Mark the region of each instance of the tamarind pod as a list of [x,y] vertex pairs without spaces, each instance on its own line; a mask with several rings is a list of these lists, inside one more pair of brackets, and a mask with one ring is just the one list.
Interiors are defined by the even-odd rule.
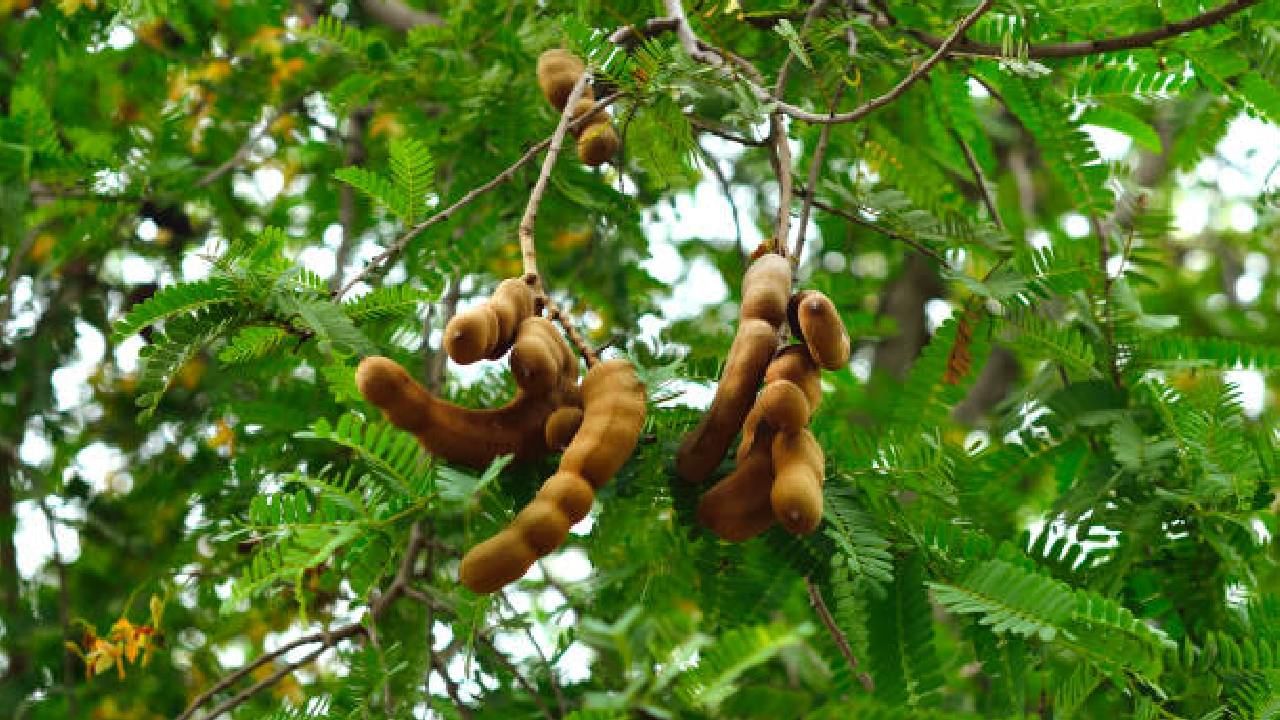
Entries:
[[523,320],[534,315],[535,309],[535,297],[532,288],[522,278],[508,278],[498,285],[487,304],[495,313],[498,323],[498,341],[487,355],[489,359],[495,360],[501,358],[509,349],[514,341],[519,326]]
[[[592,111],[597,102],[592,98],[583,97],[574,105],[572,120],[579,123],[573,131],[576,138],[580,137],[586,129],[609,122],[609,114],[602,109]],[[589,114],[585,120],[579,120]]]
[[500,321],[494,310],[487,302],[456,314],[446,326],[443,339],[443,346],[449,357],[460,364],[469,364],[488,357],[500,342]]
[[463,557],[459,569],[459,581],[475,593],[491,593],[521,578],[536,561],[539,556],[514,529],[508,528],[471,548]]
[[777,355],[767,368],[764,379],[765,384],[778,380],[787,380],[793,383],[802,391],[810,406],[812,412],[816,410],[822,398],[821,377],[820,369],[805,345],[797,343],[784,347]]
[[[764,384],[766,389],[774,382],[785,381],[795,385],[803,394],[809,408],[807,417],[811,417],[821,398],[820,370],[809,356],[805,345],[795,344],[782,349],[770,362],[764,374]],[[764,395],[763,389],[743,424],[742,438],[736,453],[736,460],[741,461],[752,446],[760,423],[765,420],[761,399]]]
[[532,548],[538,557],[544,556],[560,546],[566,540],[573,522],[561,508],[553,501],[544,497],[536,497],[521,510],[511,524],[511,529],[522,538],[527,545]]
[[582,383],[583,413],[582,424],[561,458],[560,471],[580,475],[594,488],[599,489],[613,477],[634,451],[644,424],[646,408],[645,391],[630,362],[619,358],[598,363],[588,371]]
[[821,522],[823,509],[824,456],[821,447],[807,427],[780,433],[774,437],[772,444],[772,458],[774,481],[770,496],[770,500],[775,516],[785,529],[794,534],[807,534],[815,531]]
[[580,522],[590,512],[595,496],[594,490],[588,482],[580,476],[569,472],[557,472],[545,481],[536,496],[555,503],[572,523]]
[[763,427],[759,439],[731,473],[710,488],[701,498],[696,513],[699,522],[721,538],[733,542],[742,542],[763,532],[774,522],[774,514],[770,502],[770,490],[774,481],[773,472],[772,448],[774,431]]
[[630,363],[624,360],[609,360],[596,365],[589,370],[582,383],[583,415],[582,425],[562,457],[559,471],[546,481],[532,502],[519,513],[508,528],[474,547],[464,555],[459,573],[460,581],[475,592],[492,592],[522,576],[537,558],[547,554],[563,543],[572,525],[586,515],[594,499],[594,491],[613,476],[634,450],[644,423],[646,397],[643,386]]
[[544,431],[546,420],[559,404],[554,395],[539,395],[521,391],[508,405],[492,409],[474,409],[464,408],[436,397],[420,385],[392,359],[372,355],[364,359],[357,368],[356,385],[365,399],[380,409],[390,423],[416,436],[420,444],[430,453],[454,464],[483,469],[498,455],[514,454],[517,460],[528,460],[548,453]]
[[522,389],[531,393],[544,394],[561,385],[564,377],[563,368],[566,358],[560,347],[565,341],[549,320],[538,316],[525,318],[520,324],[510,355],[510,368],[516,384]]
[[[557,110],[563,111],[574,86],[585,71],[585,65],[579,57],[564,49],[550,49],[540,55],[537,62],[537,71],[538,84],[544,95]],[[591,97],[590,88],[584,88],[584,97]]]
[[728,354],[719,384],[712,402],[699,424],[686,436],[677,452],[676,463],[677,474],[686,481],[699,483],[705,481],[720,463],[754,403],[756,391],[778,344],[776,328],[764,320],[747,318],[741,322]]
[[823,293],[813,290],[807,290],[794,294],[788,309],[788,317],[793,334],[805,342],[812,356],[821,367],[828,370],[837,370],[847,366],[851,353],[851,344],[847,330],[832,301]]
[[482,359],[498,359],[507,352],[513,342],[519,325],[524,319],[533,315],[535,302],[533,291],[522,279],[510,278],[501,282],[487,301],[475,307],[458,313],[446,326],[444,334],[444,347],[449,357],[460,364],[469,364]]
[[760,411],[761,419],[775,429],[782,431],[796,430],[806,426],[810,418],[810,404],[804,393],[795,383],[785,379],[778,379],[766,384],[758,396],[756,406]]
[[556,410],[548,417],[545,428],[546,441],[549,448],[553,450],[563,450],[570,443],[580,427],[583,417],[583,412],[581,408],[569,406],[564,406]]
[[790,294],[792,268],[790,262],[781,256],[774,253],[766,253],[752,263],[743,276],[740,317],[765,320],[776,329],[785,321]]
[[599,166],[616,155],[621,144],[621,140],[611,123],[606,122],[587,126],[581,131],[577,143],[579,158],[583,164],[592,167]]

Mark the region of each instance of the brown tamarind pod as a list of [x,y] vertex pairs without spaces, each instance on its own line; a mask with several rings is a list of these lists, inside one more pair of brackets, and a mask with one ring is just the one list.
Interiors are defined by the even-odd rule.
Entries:
[[810,404],[803,391],[792,381],[780,379],[766,384],[757,398],[757,405],[761,413],[761,419],[775,429],[782,431],[799,429],[807,426],[810,416]]
[[459,572],[460,581],[471,590],[480,593],[492,592],[520,578],[539,557],[546,555],[564,542],[571,526],[589,512],[595,489],[607,482],[629,458],[637,443],[644,424],[646,398],[643,386],[630,363],[624,360],[611,360],[595,364],[588,372],[582,383],[583,416],[581,425],[562,457],[558,472],[546,481],[532,502],[518,514],[509,527],[492,538],[475,546],[464,555]]
[[632,454],[644,425],[646,402],[644,388],[630,363],[621,359],[599,362],[588,371],[582,383],[583,417],[581,426],[562,456],[559,470],[579,474],[597,490],[609,481]]
[[685,438],[677,452],[676,470],[680,477],[690,482],[704,482],[720,463],[754,403],[755,393],[778,343],[776,327],[763,320],[745,317],[741,322],[729,352],[713,401],[700,422]]
[[[806,347],[801,344],[794,344],[782,349],[772,360],[764,374],[764,387],[743,424],[741,441],[736,454],[736,460],[741,461],[753,445],[755,436],[759,427],[764,420],[764,409],[769,406],[769,402],[761,403],[766,391],[773,383],[785,381],[793,385],[802,392],[808,406],[808,418],[812,415],[821,399],[820,370],[809,355]],[[778,429],[778,425],[773,425],[774,429]]]
[[512,529],[532,548],[539,557],[544,556],[560,546],[566,540],[573,523],[566,513],[554,502],[544,497],[536,497],[518,513],[512,524]]
[[558,409],[548,417],[545,428],[546,441],[549,448],[553,450],[562,450],[569,445],[581,425],[584,413],[580,407],[566,406]]
[[823,508],[824,456],[821,447],[807,427],[778,433],[772,441],[772,463],[774,480],[769,500],[776,518],[792,534],[807,534],[815,531],[821,522]]
[[785,320],[790,294],[792,268],[790,262],[776,253],[766,253],[752,263],[744,275],[742,286],[742,300],[740,314],[741,318],[755,318],[765,320],[777,329]]
[[[584,131],[591,127],[609,123],[609,114],[602,109],[593,111],[596,101],[592,98],[583,97],[575,104],[572,115],[572,120],[577,124],[573,132],[576,137],[581,137]],[[579,120],[587,115],[586,120]]]
[[519,324],[534,313],[534,297],[532,289],[522,279],[505,279],[486,302],[457,314],[446,325],[443,342],[445,350],[451,359],[460,364],[469,364],[482,359],[497,359],[506,353],[513,343]]
[[773,481],[773,467],[772,452],[773,430],[766,428],[761,431],[760,442],[756,442],[731,473],[711,487],[701,498],[696,512],[699,522],[725,541],[742,542],[763,532],[774,522],[774,513],[770,503],[770,491]]
[[546,499],[554,503],[562,510],[572,523],[580,522],[589,512],[594,501],[594,489],[584,478],[573,473],[565,472],[557,472],[548,479],[538,491],[537,497]]
[[533,393],[546,393],[563,382],[567,347],[563,338],[550,321],[537,315],[524,319],[520,325],[516,340],[511,349],[510,366],[514,380],[520,388]]
[[562,387],[550,387],[535,393],[523,385],[509,404],[494,409],[472,409],[462,407],[436,397],[419,384],[402,368],[390,358],[374,356],[364,359],[357,368],[356,385],[365,399],[381,410],[390,423],[414,435],[428,452],[451,463],[483,469],[498,455],[514,454],[517,460],[528,460],[548,453],[545,432],[546,419],[563,404],[569,391]]
[[[563,110],[574,87],[585,71],[585,65],[581,58],[564,49],[550,49],[540,55],[537,62],[537,76],[540,89],[551,104],[559,111]],[[584,91],[584,97],[592,97],[588,86]]]
[[508,528],[471,548],[463,558],[459,568],[459,579],[462,584],[476,593],[492,593],[521,578],[538,558],[537,553],[514,528]]
[[838,370],[847,366],[851,353],[851,343],[847,330],[832,301],[824,294],[815,290],[807,290],[795,294],[792,298],[788,310],[788,318],[793,334],[807,345],[811,355],[822,368],[829,370]]
[[605,122],[587,126],[581,130],[577,142],[579,158],[583,164],[592,167],[598,166],[611,159],[619,151],[621,140],[610,122]]

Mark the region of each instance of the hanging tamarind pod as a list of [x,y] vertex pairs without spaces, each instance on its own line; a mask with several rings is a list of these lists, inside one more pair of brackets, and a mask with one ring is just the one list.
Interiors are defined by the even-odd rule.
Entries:
[[523,352],[512,354],[511,367],[518,389],[514,398],[503,407],[488,409],[465,408],[436,397],[424,388],[393,360],[378,356],[366,357],[357,368],[356,385],[365,399],[381,410],[390,423],[414,435],[428,452],[451,463],[484,469],[498,455],[513,454],[517,460],[528,460],[548,453],[545,432],[546,419],[558,408],[576,401],[577,389],[563,370],[564,357],[572,358],[572,352],[548,321],[539,317],[529,317],[519,324],[516,342]]
[[447,323],[443,338],[444,349],[451,359],[460,364],[469,364],[482,359],[498,359],[508,352],[514,341],[517,329],[522,322],[533,315],[535,310],[535,300],[533,291],[523,279],[511,278],[500,283],[488,300],[480,305],[458,313]]
[[792,333],[806,344],[812,356],[823,369],[838,370],[847,366],[851,355],[851,343],[847,330],[832,301],[824,294],[815,290],[797,292],[792,298],[788,308],[788,318]]
[[477,594],[493,592],[523,576],[536,560],[563,544],[572,526],[586,516],[594,499],[594,492],[615,475],[634,450],[644,424],[646,399],[644,389],[630,363],[624,360],[610,360],[597,364],[588,371],[581,388],[583,405],[581,425],[562,456],[558,471],[547,480],[529,504],[518,513],[509,526],[492,537],[474,546],[464,555],[459,570],[459,580]]
[[756,392],[778,344],[778,328],[785,318],[791,278],[790,265],[786,259],[771,253],[756,260],[744,275],[740,323],[729,353],[713,400],[702,420],[685,438],[677,452],[676,469],[681,478],[691,482],[704,482],[720,463],[754,403]]

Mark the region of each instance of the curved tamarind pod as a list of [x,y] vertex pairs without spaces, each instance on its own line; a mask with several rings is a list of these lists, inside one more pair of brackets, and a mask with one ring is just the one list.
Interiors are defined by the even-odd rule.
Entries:
[[469,364],[488,357],[499,343],[500,327],[497,314],[485,303],[457,313],[446,326],[443,339],[443,346],[449,357],[460,364]]
[[536,497],[518,513],[511,526],[535,552],[538,557],[545,556],[561,545],[567,538],[570,529],[574,523],[568,515],[553,501],[544,497]]
[[460,364],[469,364],[482,359],[499,359],[511,347],[520,323],[534,313],[534,293],[524,280],[512,278],[502,281],[485,303],[459,313],[446,325],[443,342],[446,351],[451,359]]
[[[822,397],[820,370],[809,354],[806,346],[802,344],[793,344],[782,349],[771,361],[764,375],[765,390],[775,382],[786,381],[796,386],[803,394],[809,406],[807,417],[811,417]],[[762,390],[743,425],[742,439],[736,454],[736,460],[741,461],[753,444],[757,430],[762,420],[764,407],[759,400],[765,396]]]
[[563,543],[572,525],[586,515],[594,498],[594,490],[608,481],[631,455],[644,425],[646,397],[643,386],[630,363],[624,360],[608,360],[590,368],[582,383],[583,417],[581,426],[561,458],[559,471],[545,482],[531,503],[519,512],[510,526],[491,538],[475,546],[464,555],[459,570],[460,582],[475,592],[488,594],[520,578],[535,561]]
[[[564,49],[550,49],[540,55],[537,62],[537,76],[540,89],[551,104],[559,111],[563,111],[574,86],[585,71],[585,65],[579,57]],[[588,86],[584,91],[583,97],[593,97]]]
[[533,393],[546,393],[564,382],[566,375],[564,371],[567,347],[563,338],[548,319],[537,316],[525,318],[520,325],[510,355],[510,367],[515,382],[521,389]]
[[581,521],[589,512],[594,501],[594,489],[585,479],[578,475],[567,472],[557,472],[548,479],[539,490],[536,497],[546,499],[556,504],[573,524]]
[[483,469],[498,455],[513,453],[518,461],[547,454],[544,430],[546,419],[560,404],[556,393],[536,394],[521,390],[508,405],[493,409],[474,409],[464,408],[436,397],[416,382],[407,372],[391,359],[372,355],[361,362],[356,373],[356,383],[361,393],[370,403],[379,408],[392,424],[415,435],[422,446],[430,453],[451,463]]
[[609,481],[632,454],[644,425],[646,406],[645,390],[629,361],[616,359],[598,363],[589,370],[581,385],[584,417],[581,426],[562,456],[559,470],[580,475],[597,490]]
[[590,113],[589,117],[581,122],[573,131],[575,137],[580,137],[588,128],[609,123],[609,114],[602,109],[591,112],[597,102],[592,98],[583,97],[574,105],[572,120],[576,122]]
[[607,121],[603,123],[593,124],[581,130],[577,143],[579,157],[582,163],[588,166],[594,167],[598,166],[612,158],[618,151],[621,141],[612,124]]
[[838,370],[847,366],[851,353],[851,343],[847,330],[832,301],[824,294],[815,290],[807,290],[795,294],[792,298],[788,310],[788,318],[793,334],[805,342],[812,356],[822,368],[829,370]]
[[792,534],[807,534],[813,532],[821,523],[823,508],[824,456],[821,447],[807,427],[779,433],[772,440],[772,463],[774,480],[769,499],[776,519]]
[[763,532],[774,522],[774,513],[770,503],[770,490],[774,480],[772,453],[773,430],[764,427],[760,438],[732,472],[709,489],[701,498],[697,510],[698,521],[725,541],[742,542]]
[[740,314],[741,318],[755,318],[765,320],[777,329],[785,320],[790,294],[792,268],[788,260],[775,253],[766,253],[752,263],[744,275],[742,286],[742,300]]
[[699,424],[686,436],[677,452],[676,470],[680,477],[690,482],[703,482],[708,478],[723,458],[754,402],[756,391],[778,343],[776,327],[763,320],[748,318],[741,322],[728,354],[719,384],[712,402]]
[[471,548],[464,557],[459,568],[459,579],[462,584],[476,593],[492,593],[521,578],[539,557],[535,551],[514,528],[508,528]]
[[779,379],[765,385],[757,399],[757,407],[760,411],[761,419],[775,429],[782,431],[796,430],[807,426],[810,416],[810,404],[803,391],[793,382],[783,379]]
[[548,417],[545,428],[546,441],[549,448],[553,450],[562,450],[569,445],[581,425],[583,417],[583,412],[581,408],[570,406],[565,406],[558,409]]

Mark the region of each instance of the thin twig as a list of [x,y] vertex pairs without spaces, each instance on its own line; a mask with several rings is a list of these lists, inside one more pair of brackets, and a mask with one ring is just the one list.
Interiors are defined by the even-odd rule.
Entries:
[[456,710],[460,716],[467,720],[471,720],[473,716],[469,707],[461,699],[458,686],[448,673],[444,662],[433,648],[428,648],[432,666],[441,677],[444,683],[446,692],[453,703]]
[[[854,213],[819,200],[815,196],[812,206],[842,218],[851,223],[871,230],[903,243],[920,253],[932,259],[942,268],[950,265],[943,256],[913,238],[863,218]],[[796,187],[796,194],[803,197],[810,194],[809,189],[804,187]]]
[[704,162],[716,178],[720,186],[725,199],[731,210],[735,231],[735,246],[741,255],[744,251],[742,247],[743,237],[739,208],[732,194],[732,187],[726,175],[720,167],[717,159],[699,144],[697,148]]
[[[429,228],[448,219],[481,196],[493,190],[514,177],[515,172],[533,159],[552,143],[549,137],[532,146],[517,160],[489,181],[468,191],[450,206],[410,228],[374,258],[339,290],[335,297],[340,298],[358,283],[366,279],[380,268],[390,265],[413,239]],[[598,101],[589,112],[585,113],[570,125],[571,130],[622,97],[620,92],[609,95]]]
[[[1125,36],[1051,44],[1028,45],[1020,49],[1018,56],[1035,59],[1064,58],[1148,47],[1164,40],[1214,25],[1256,4],[1260,0],[1235,0],[1218,8],[1187,19],[1173,22],[1163,26]],[[961,40],[950,44],[948,52],[955,54],[977,55],[991,57],[1006,57],[1005,48],[999,45]],[[921,42],[936,49],[940,49],[946,40],[921,31],[911,30],[911,34]]]
[[[971,13],[963,18],[946,38],[940,42],[935,52],[890,90],[846,113],[831,115],[811,112],[784,101],[755,82],[746,81],[747,86],[761,101],[776,103],[776,109],[795,119],[812,123],[835,124],[855,122],[893,102],[932,70],[961,40],[965,32],[994,5],[994,0],[983,0]],[[743,69],[750,63],[722,51],[711,50],[694,35],[683,10],[680,0],[664,0],[668,15],[681,21],[676,31],[684,51],[696,60],[715,67],[723,67],[727,58]]]
[[[555,716],[542,698],[536,687],[527,679],[523,675],[499,649],[489,636],[482,634],[479,638],[493,654],[497,660],[515,679],[537,706],[544,717],[548,720],[555,720]],[[564,707],[562,703],[561,708],[561,714],[564,715]]]
[[974,176],[975,181],[980,196],[991,217],[992,222],[1003,231],[1005,226],[994,198],[991,193],[981,166],[970,146],[955,128],[951,128],[951,132],[954,138],[959,145],[965,158],[966,162]]
[[273,661],[294,649],[308,644],[322,643],[321,650],[335,645],[343,639],[368,632],[362,622],[356,622],[333,631],[321,631],[292,641],[271,652],[265,653],[238,670],[226,676],[194,699],[183,713],[177,716],[174,720],[187,720],[193,716],[196,710],[212,697],[263,665]]
[[194,187],[201,188],[208,186],[235,168],[246,158],[253,148],[269,131],[272,124],[276,118],[291,110],[301,100],[295,100],[283,105],[274,115],[269,109],[262,120],[261,125],[251,133],[232,156],[197,180]]
[[826,604],[818,587],[806,575],[805,582],[811,604],[823,625],[830,635],[852,671],[868,693],[873,693],[875,688],[873,679],[864,671],[860,671],[858,661],[845,635],[840,629]]
[[552,300],[550,296],[546,296],[546,310],[550,319],[560,325],[566,334],[570,343],[584,359],[588,368],[592,367],[599,362],[598,356],[577,328],[571,316]]
[[539,295],[545,295],[545,288],[538,271],[535,239],[534,234],[537,212],[550,180],[551,173],[562,148],[563,142],[573,118],[575,106],[582,97],[585,89],[590,80],[591,74],[589,70],[579,77],[567,99],[554,132],[551,137],[549,149],[543,162],[539,176],[529,196],[526,207],[518,227],[518,235],[525,281],[531,285]]
[[694,115],[687,115],[687,119],[693,127],[731,142],[750,147],[766,147],[770,142],[766,139],[762,140],[748,137],[735,133],[732,128],[713,120]]
[[322,645],[298,661],[285,664],[264,679],[247,688],[210,710],[208,714],[204,716],[204,720],[213,720],[241,705],[258,693],[280,681],[285,676],[308,664],[313,661],[330,647],[329,645]]
[[[778,212],[775,233],[775,247],[780,255],[785,257],[787,253],[790,233],[790,207],[793,194],[792,183],[792,158],[782,111],[778,109],[770,114],[770,139],[774,146],[779,187],[779,197]],[[784,100],[791,66],[796,56],[795,51],[789,51],[781,64],[774,87],[773,96],[779,100]],[[800,31],[801,37],[807,31],[812,21],[821,14],[828,4],[828,0],[815,0],[806,14]],[[803,225],[800,230],[803,235]],[[810,186],[814,185],[811,179]]]
[[[806,186],[813,191],[805,195],[797,225],[797,237],[791,258],[794,267],[798,267],[806,240],[808,220],[815,200],[816,190],[821,173],[823,160],[829,141],[832,124],[826,124],[821,127],[819,136],[809,168]],[[837,87],[833,95],[830,114],[835,115],[837,108],[846,86],[842,81]]]

